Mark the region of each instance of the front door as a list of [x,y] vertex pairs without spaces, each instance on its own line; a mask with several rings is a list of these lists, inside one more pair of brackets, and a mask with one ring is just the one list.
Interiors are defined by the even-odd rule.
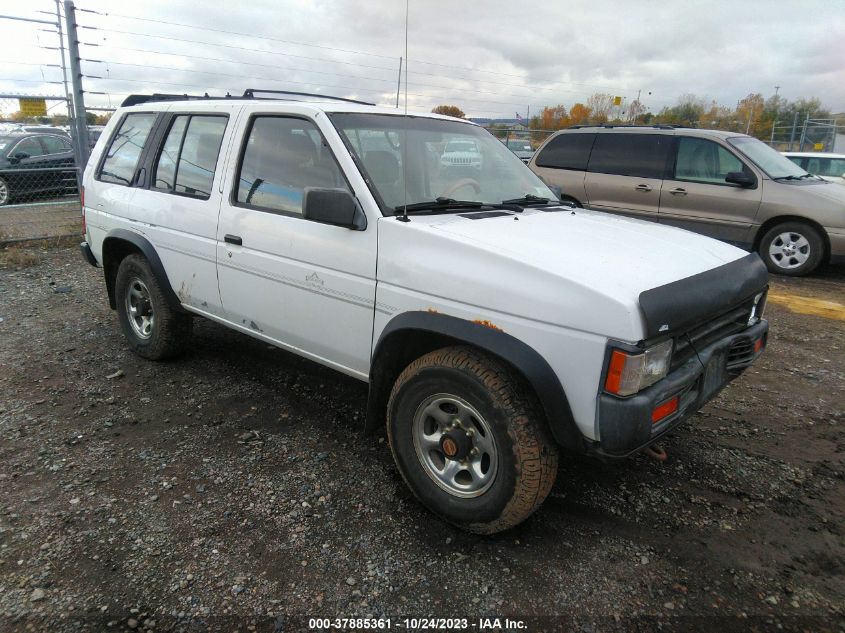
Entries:
[[296,352],[350,374],[365,378],[368,374],[374,311],[377,240],[375,221],[362,232],[305,220],[301,214],[305,187],[351,188],[318,126],[309,119],[290,116],[255,114],[246,121],[245,139],[221,208],[217,239],[217,256],[219,287],[226,318],[239,329],[270,340]]
[[759,179],[754,187],[742,187],[725,181],[727,174],[733,172],[744,172],[753,176],[753,171],[728,149],[712,140],[683,136],[678,139],[677,150],[671,177],[664,180],[660,200],[660,223],[676,226],[726,241],[744,245],[747,241],[750,228],[761,202],[762,190]]

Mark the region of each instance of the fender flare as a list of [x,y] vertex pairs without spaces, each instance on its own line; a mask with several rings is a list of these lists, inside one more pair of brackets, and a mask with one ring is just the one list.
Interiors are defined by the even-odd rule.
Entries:
[[171,307],[181,312],[185,312],[181,302],[172,287],[160,258],[152,243],[144,236],[136,232],[124,229],[112,229],[103,240],[102,251],[103,265],[110,305],[112,309],[116,308],[115,290],[113,281],[116,276],[116,266],[110,260],[107,254],[110,248],[110,244],[120,241],[129,243],[146,258]]
[[548,426],[555,440],[563,447],[576,452],[585,452],[587,443],[575,422],[564,389],[554,371],[542,355],[521,340],[491,325],[467,320],[435,312],[414,311],[400,314],[391,319],[381,333],[372,356],[370,388],[368,403],[367,427],[371,430],[383,422],[386,414],[386,406],[392,384],[385,384],[380,364],[391,348],[391,339],[396,340],[401,333],[419,332],[437,336],[445,345],[464,344],[471,345],[501,359],[519,371],[534,390],[546,415]]

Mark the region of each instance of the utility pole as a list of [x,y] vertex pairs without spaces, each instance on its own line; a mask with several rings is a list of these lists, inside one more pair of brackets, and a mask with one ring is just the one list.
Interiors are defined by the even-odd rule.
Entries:
[[69,62],[73,92],[73,125],[75,141],[75,151],[77,159],[77,169],[80,180],[89,156],[89,139],[83,89],[81,80],[82,76],[79,48],[79,42],[75,17],[75,6],[73,0],[65,0],[64,5],[68,46]]
[[403,59],[400,55],[399,65],[399,69],[397,85],[396,104],[396,108],[400,107],[399,106],[399,101],[401,84],[402,70]]

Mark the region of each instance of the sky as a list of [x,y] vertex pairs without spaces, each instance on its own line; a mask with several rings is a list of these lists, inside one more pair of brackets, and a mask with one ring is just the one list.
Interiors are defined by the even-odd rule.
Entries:
[[[571,105],[598,91],[621,96],[627,103],[641,95],[642,104],[655,113],[688,92],[730,107],[750,93],[775,94],[788,99],[816,96],[833,112],[845,112],[845,4],[840,0],[744,0],[740,1],[558,0],[409,0],[408,59],[403,71],[399,102],[413,111],[427,111],[437,104],[455,104],[471,117],[528,117],[548,105]],[[77,9],[86,105],[104,107],[118,106],[126,94],[157,92],[235,94],[252,87],[330,94],[396,105],[399,58],[405,56],[405,2],[401,0],[225,0],[148,0],[143,3],[95,0],[78,0]],[[54,26],[0,19],[0,93],[63,95],[58,43]],[[47,0],[0,0],[0,14],[55,21],[56,3]],[[60,112],[65,104],[50,101],[51,112]],[[10,108],[0,98],[0,112]]]

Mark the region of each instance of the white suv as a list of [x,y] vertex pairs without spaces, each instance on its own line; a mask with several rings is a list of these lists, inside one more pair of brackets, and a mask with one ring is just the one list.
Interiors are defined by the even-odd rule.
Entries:
[[[341,100],[295,101],[296,93],[266,100],[249,90],[243,98],[176,99],[134,96],[115,114],[96,146],[84,175],[85,258],[103,269],[109,299],[131,348],[143,358],[162,359],[184,350],[194,317],[202,316],[370,383],[366,430],[385,426],[399,471],[421,502],[445,519],[474,532],[491,533],[520,523],[542,503],[555,481],[559,449],[619,458],[648,446],[692,414],[756,359],[765,347],[768,325],[761,319],[768,279],[759,256],[683,230],[561,205],[546,185],[494,136],[467,121],[429,114],[403,116],[396,110]],[[472,176],[442,165],[439,155],[458,142],[476,146],[481,166]]]

